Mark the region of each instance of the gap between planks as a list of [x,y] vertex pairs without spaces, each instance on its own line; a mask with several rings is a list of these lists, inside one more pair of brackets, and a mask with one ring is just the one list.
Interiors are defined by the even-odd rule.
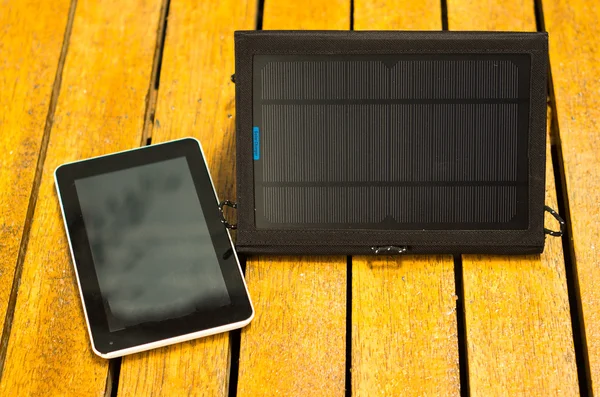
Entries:
[[[240,357],[241,351],[241,329],[230,332],[230,358],[228,388],[228,397],[237,397],[239,378]],[[257,9],[255,25],[255,30],[262,30],[263,23],[264,7],[265,0],[259,0],[257,3]],[[239,258],[244,278],[246,277],[246,258],[242,256]]]
[[[466,324],[465,301],[462,255],[453,255],[454,269],[454,275],[456,303],[455,312],[456,310],[456,324],[458,351],[459,381],[460,397],[466,397],[470,396],[467,336]],[[447,0],[440,0],[441,14],[441,19],[442,31],[449,31],[448,14],[448,7]]]
[[462,255],[454,255],[454,274],[456,301],[456,321],[458,349],[459,372],[460,394],[461,397],[468,397],[470,394],[469,379],[468,353],[466,324],[465,301],[465,296],[463,274]]
[[[149,82],[148,91],[146,97],[146,105],[144,115],[144,122],[140,146],[146,146],[150,145],[152,141],[151,132],[153,128],[159,86],[160,84],[160,74],[162,63],[168,20],[170,5],[171,0],[163,0],[159,17],[159,21],[151,75]],[[119,357],[110,360],[106,383],[105,397],[117,397],[122,359],[123,358]]]
[[161,7],[159,23],[152,69],[148,92],[146,98],[146,105],[144,117],[144,124],[140,146],[150,145],[152,140],[152,132],[154,125],[155,114],[159,88],[160,84],[160,75],[162,64],[168,21],[171,0],[163,0]]
[[[550,110],[549,127],[551,161],[553,165],[554,176],[557,198],[557,206],[556,210],[563,218],[566,223],[565,231],[562,237],[563,253],[573,339],[574,348],[580,396],[585,397],[593,394],[591,380],[591,376],[584,319],[579,284],[579,280],[572,237],[572,232],[570,212],[560,137],[553,81],[551,68],[549,63],[548,87],[548,105]],[[536,6],[539,2],[539,18],[538,31],[544,31],[543,7],[540,0],[535,0]]]
[[[579,284],[579,278],[576,265],[574,247],[572,239],[572,231],[566,181],[556,106],[554,83],[550,62],[548,59],[548,102],[549,114],[548,118],[551,160],[553,166],[555,186],[557,199],[557,212],[562,216],[566,223],[566,228],[562,237],[563,253],[573,339],[579,389],[580,395],[584,397],[592,394],[591,377],[584,321]],[[543,4],[542,0],[534,0],[534,8],[537,32],[546,32]]]
[[71,0],[68,13],[68,17],[63,38],[63,42],[59,58],[53,85],[41,143],[36,165],[35,174],[29,199],[21,241],[17,258],[7,309],[5,321],[0,340],[0,381],[3,375],[5,360],[15,312],[17,296],[24,263],[26,250],[27,250],[33,217],[41,184],[42,174],[55,113],[62,82],[62,76],[72,31],[75,13],[77,5],[77,0]]

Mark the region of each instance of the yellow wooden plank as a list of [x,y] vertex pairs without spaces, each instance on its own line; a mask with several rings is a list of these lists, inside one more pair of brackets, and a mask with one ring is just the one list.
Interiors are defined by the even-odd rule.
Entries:
[[[345,371],[346,295],[346,257],[250,257],[247,263],[246,277],[256,312],[255,320],[242,333],[239,369],[238,397],[266,395],[331,396],[344,395]],[[273,0],[264,2],[263,29],[348,29],[350,25],[350,2],[346,0],[323,1],[313,0],[298,2]]]
[[141,139],[146,95],[149,87],[161,1],[121,0],[105,0],[100,7],[96,2],[78,2],[57,107],[42,175],[40,190],[25,258],[0,391],[1,396],[47,396],[52,395],[103,396],[107,377],[108,361],[96,357],[91,350],[53,181],[53,171],[60,163],[138,146]]
[[437,0],[425,0],[421,1],[401,0],[354,0],[354,30],[440,30],[442,27],[441,2]]
[[263,257],[256,258],[248,263],[246,272],[256,310],[256,318],[242,333],[238,390],[238,396],[344,396],[346,295],[346,266],[338,265],[339,259],[328,257]]
[[[540,256],[463,256],[464,287],[470,387],[473,396],[526,395],[530,396],[577,395],[579,391],[565,275],[562,246],[560,239],[547,238],[545,252]],[[556,196],[552,166],[547,166],[546,176],[547,180],[546,195],[548,205],[556,209]],[[550,226],[555,224],[553,220],[549,215],[546,220]],[[549,146],[546,154],[550,158]]]
[[[210,1],[196,2],[172,0],[170,6],[169,19],[161,72],[157,107],[152,138],[153,143],[188,136],[195,136],[201,141],[211,172],[212,177],[220,197],[235,198],[234,84],[229,79],[234,70],[233,37],[234,30],[254,28],[257,5],[255,0],[237,1]],[[169,396],[194,395],[216,396],[226,395],[228,388],[230,352],[229,333],[180,344],[123,358],[118,396],[130,396],[162,395]]]
[[346,0],[330,0],[326,1],[318,0],[292,1],[278,0],[272,0],[264,2],[263,25],[263,29],[268,30],[287,30],[291,29],[306,30],[346,30],[350,28],[350,1]]
[[448,26],[449,30],[514,31],[536,31],[536,25],[533,0],[519,0],[499,1],[495,2],[491,1],[484,2],[477,0],[447,0],[448,18]]
[[590,371],[594,395],[600,395],[600,316],[600,292],[597,287],[600,283],[600,250],[598,240],[600,233],[600,181],[598,177],[600,145],[598,126],[600,122],[600,71],[598,67],[598,56],[600,49],[598,41],[600,13],[600,3],[591,1],[543,0],[545,25],[550,37],[550,61],[553,79],[561,149],[569,202],[575,265],[577,270]]
[[39,4],[14,0],[0,4],[0,87],[0,137],[0,222],[0,329],[3,328],[25,222],[44,130],[68,18],[70,0]]
[[[354,257],[352,263],[352,391],[355,396],[426,395],[456,395],[460,394],[457,331],[453,257],[447,256],[417,256],[375,258],[362,256]],[[354,27],[358,30],[439,30],[442,26],[440,1],[413,2],[405,0],[355,0]]]
[[456,314],[456,297],[454,290],[453,261],[446,256],[427,256],[423,255],[398,258],[353,257],[352,280],[353,288],[352,295],[352,387],[353,395],[360,396],[432,395],[455,396],[460,394]]
[[[561,240],[547,237],[545,253],[540,256],[476,256],[468,255],[463,257],[463,272],[470,390],[473,396],[526,395],[574,395],[578,393],[577,375],[573,344],[565,270]],[[474,30],[536,30],[533,2],[516,0],[497,2],[480,2],[460,0],[448,0],[449,27],[453,29]],[[548,145],[546,177],[546,203],[557,209],[553,170]],[[546,218],[547,224],[555,226],[551,219]]]

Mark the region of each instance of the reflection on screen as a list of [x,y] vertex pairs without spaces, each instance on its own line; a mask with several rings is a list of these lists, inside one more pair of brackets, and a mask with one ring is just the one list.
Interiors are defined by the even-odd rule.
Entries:
[[198,310],[229,305],[230,300],[186,159],[182,157],[111,173],[76,180],[75,184],[91,249],[99,284],[107,310],[108,325],[111,332],[145,322],[181,317]]

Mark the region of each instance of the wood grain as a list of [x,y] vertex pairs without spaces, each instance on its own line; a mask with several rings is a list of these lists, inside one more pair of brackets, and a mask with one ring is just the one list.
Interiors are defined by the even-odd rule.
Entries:
[[348,30],[350,27],[350,1],[346,0],[330,0],[326,1],[320,0],[288,1],[282,0],[272,0],[264,2],[263,25],[263,29],[268,30],[291,30],[295,29],[302,30]]
[[534,7],[534,0],[528,0],[490,1],[468,0],[447,0],[448,16],[448,26],[449,30],[511,31],[536,31],[536,25]]
[[[378,258],[358,256],[352,259],[352,391],[354,396],[427,395],[440,395],[451,396],[460,394],[455,290],[454,281],[454,264],[452,256],[415,256]],[[403,0],[373,1],[355,0],[354,29],[367,30],[439,30],[442,26],[440,1],[411,2]]]
[[[154,143],[193,135],[201,141],[219,197],[235,198],[234,85],[229,78],[234,71],[233,31],[243,29],[253,29],[257,5],[255,0],[242,1],[196,2],[172,0],[170,6],[169,19],[161,72],[157,106],[152,139]],[[125,357],[122,362],[119,390],[119,396],[174,396],[189,395],[222,396],[227,395],[229,375],[230,347],[229,333]]]
[[574,261],[577,271],[579,288],[591,378],[594,395],[600,395],[600,304],[600,292],[597,287],[600,283],[600,250],[598,240],[600,233],[600,181],[598,177],[600,145],[599,127],[600,123],[600,73],[598,66],[600,47],[598,40],[600,13],[600,3],[586,1],[544,0],[543,5],[545,25],[550,37],[550,63],[552,72],[559,131],[559,142],[562,149],[562,158],[570,211],[571,236],[574,249]]
[[[565,270],[561,240],[547,237],[545,253],[540,256],[463,256],[463,276],[470,390],[472,396],[528,395],[577,395],[578,387]],[[449,27],[453,29],[474,30],[536,30],[533,3],[520,1],[484,2],[448,0]],[[546,176],[546,203],[552,207],[557,208],[552,164],[548,145]],[[547,217],[547,225],[554,225],[551,218]]]
[[70,0],[64,0],[41,4],[14,0],[0,4],[0,86],[4,88],[0,92],[0,312],[0,329],[3,328],[23,233],[47,116],[68,18]]
[[226,396],[228,390],[230,350],[229,333],[217,335],[124,357],[122,363],[118,391],[118,396]]
[[[256,316],[251,325],[242,331],[239,371],[238,397],[265,395],[300,396],[343,396],[345,379],[346,317],[346,257],[268,257],[250,257],[247,262],[246,278],[256,311]],[[348,29],[350,25],[350,2],[345,0],[324,1],[312,0],[297,2],[271,0],[265,2],[263,29]]]
[[1,396],[40,396],[57,395],[100,396],[104,394],[107,375],[108,361],[96,357],[91,350],[57,199],[53,184],[53,172],[58,165],[65,162],[138,146],[141,138],[146,95],[149,87],[160,5],[160,1],[106,0],[100,8],[95,2],[78,2],[55,116],[42,176],[40,189],[24,263],[0,391]]
[[260,257],[253,260],[246,272],[256,310],[256,318],[242,333],[238,396],[329,396],[344,395],[345,331],[346,309],[346,267],[338,265],[338,259],[329,257]]
[[[547,238],[545,251],[541,256],[463,256],[464,287],[470,386],[472,396],[526,395],[530,396],[577,395],[579,391],[568,300],[561,239]],[[552,166],[547,166],[546,176],[547,180],[546,195],[548,205],[556,209],[556,196]],[[545,220],[549,226],[554,224],[553,219],[548,215]],[[549,146],[546,154],[550,158]]]
[[456,296],[454,292],[453,261],[446,256],[424,256],[396,257],[355,257],[353,261],[352,334],[352,391],[355,396],[442,395],[447,396],[460,395],[456,314]]
[[412,0],[354,0],[354,30],[440,30],[442,26],[441,5],[440,1],[434,0],[410,1]]

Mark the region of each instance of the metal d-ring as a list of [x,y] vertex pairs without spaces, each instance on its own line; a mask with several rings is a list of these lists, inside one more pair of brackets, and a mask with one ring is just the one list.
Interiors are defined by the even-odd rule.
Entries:
[[237,229],[237,224],[232,224],[228,223],[227,219],[225,218],[224,209],[225,206],[237,209],[238,204],[229,200],[225,200],[220,203],[218,207],[220,212],[221,218],[221,222],[226,228],[231,229]]
[[545,205],[544,208],[545,211],[550,213],[559,223],[560,227],[559,231],[555,231],[544,228],[544,233],[552,236],[559,237],[563,236],[565,230],[566,224],[565,222],[559,214],[553,209]]

